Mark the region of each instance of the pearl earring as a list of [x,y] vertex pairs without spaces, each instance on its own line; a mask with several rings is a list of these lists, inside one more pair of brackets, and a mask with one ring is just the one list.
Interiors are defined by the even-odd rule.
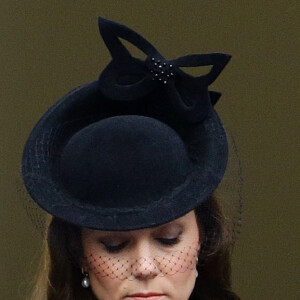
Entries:
[[83,271],[83,267],[82,269],[82,273],[85,277],[83,278],[81,283],[82,287],[87,288],[90,286],[90,281],[88,275],[88,273],[86,273]]

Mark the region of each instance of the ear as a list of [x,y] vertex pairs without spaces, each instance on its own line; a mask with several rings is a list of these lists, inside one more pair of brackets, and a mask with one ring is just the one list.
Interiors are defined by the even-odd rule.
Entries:
[[231,55],[223,53],[211,53],[207,54],[195,54],[182,57],[172,61],[179,67],[188,67],[207,66],[212,65],[212,68],[209,73],[202,75],[198,77],[193,78],[200,82],[198,84],[207,86],[214,82],[215,80],[227,64],[231,58]]
[[122,24],[106,19],[99,17],[98,22],[99,30],[102,37],[107,47],[111,54],[112,58],[118,60],[118,59],[131,58],[131,55],[126,47],[122,43],[119,38],[121,38],[129,42],[135,46],[147,55],[153,57],[161,58],[162,57],[152,44],[151,44],[139,34],[128,27]]

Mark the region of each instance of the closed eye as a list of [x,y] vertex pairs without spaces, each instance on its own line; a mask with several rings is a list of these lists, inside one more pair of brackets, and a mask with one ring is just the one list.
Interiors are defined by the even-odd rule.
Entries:
[[164,238],[158,238],[157,240],[164,245],[171,245],[169,246],[173,245],[178,244],[180,241],[179,237],[175,237],[177,238],[168,239]]
[[118,245],[111,246],[106,244],[103,242],[101,242],[104,246],[106,250],[110,253],[114,253],[119,251],[123,249],[128,243],[129,242],[124,242]]

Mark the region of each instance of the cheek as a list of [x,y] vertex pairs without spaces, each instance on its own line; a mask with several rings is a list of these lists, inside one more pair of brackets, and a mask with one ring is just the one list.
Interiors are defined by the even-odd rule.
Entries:
[[170,285],[170,295],[172,300],[188,300],[194,288],[196,279],[195,272],[195,270],[191,270],[189,269],[182,273],[178,273],[172,276],[168,276],[166,279]]
[[119,268],[118,263],[118,258],[108,257],[103,257],[103,253],[97,249],[90,247],[85,248],[86,261],[90,279],[92,291],[98,300],[120,300],[120,295],[124,294],[124,282],[119,277],[117,272]]
[[172,271],[165,278],[167,286],[168,283],[168,290],[170,291],[170,295],[172,300],[188,300],[192,292],[195,285],[196,277],[196,268],[197,248],[191,247],[188,251],[184,251],[173,258],[172,267]]
[[[88,267],[89,272],[93,273],[93,275],[101,280],[101,281],[109,279],[118,281],[128,279],[132,280],[133,269],[136,269],[138,264],[143,263],[139,260],[129,259],[128,255],[110,256],[104,254],[100,251],[94,249],[90,249],[88,253],[89,253],[87,257],[86,264]],[[147,267],[145,262],[143,262],[144,266]]]
[[90,276],[91,286],[92,289],[94,294],[98,300],[119,300],[122,292],[122,281],[121,281],[117,279],[111,279],[111,278],[107,276],[103,277],[100,277],[98,273],[97,276],[94,272],[90,272]]

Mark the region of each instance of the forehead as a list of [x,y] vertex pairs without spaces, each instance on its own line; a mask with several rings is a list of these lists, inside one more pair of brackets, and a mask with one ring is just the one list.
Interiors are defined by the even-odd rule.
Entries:
[[189,226],[196,225],[196,220],[194,211],[190,211],[190,212],[183,216],[164,224],[157,226],[154,227],[135,230],[129,231],[112,231],[96,230],[85,228],[81,229],[85,232],[93,233],[93,232],[97,233],[114,234],[119,233],[117,234],[122,234],[126,235],[127,234],[136,235],[146,233],[159,231],[171,229],[181,229]]

